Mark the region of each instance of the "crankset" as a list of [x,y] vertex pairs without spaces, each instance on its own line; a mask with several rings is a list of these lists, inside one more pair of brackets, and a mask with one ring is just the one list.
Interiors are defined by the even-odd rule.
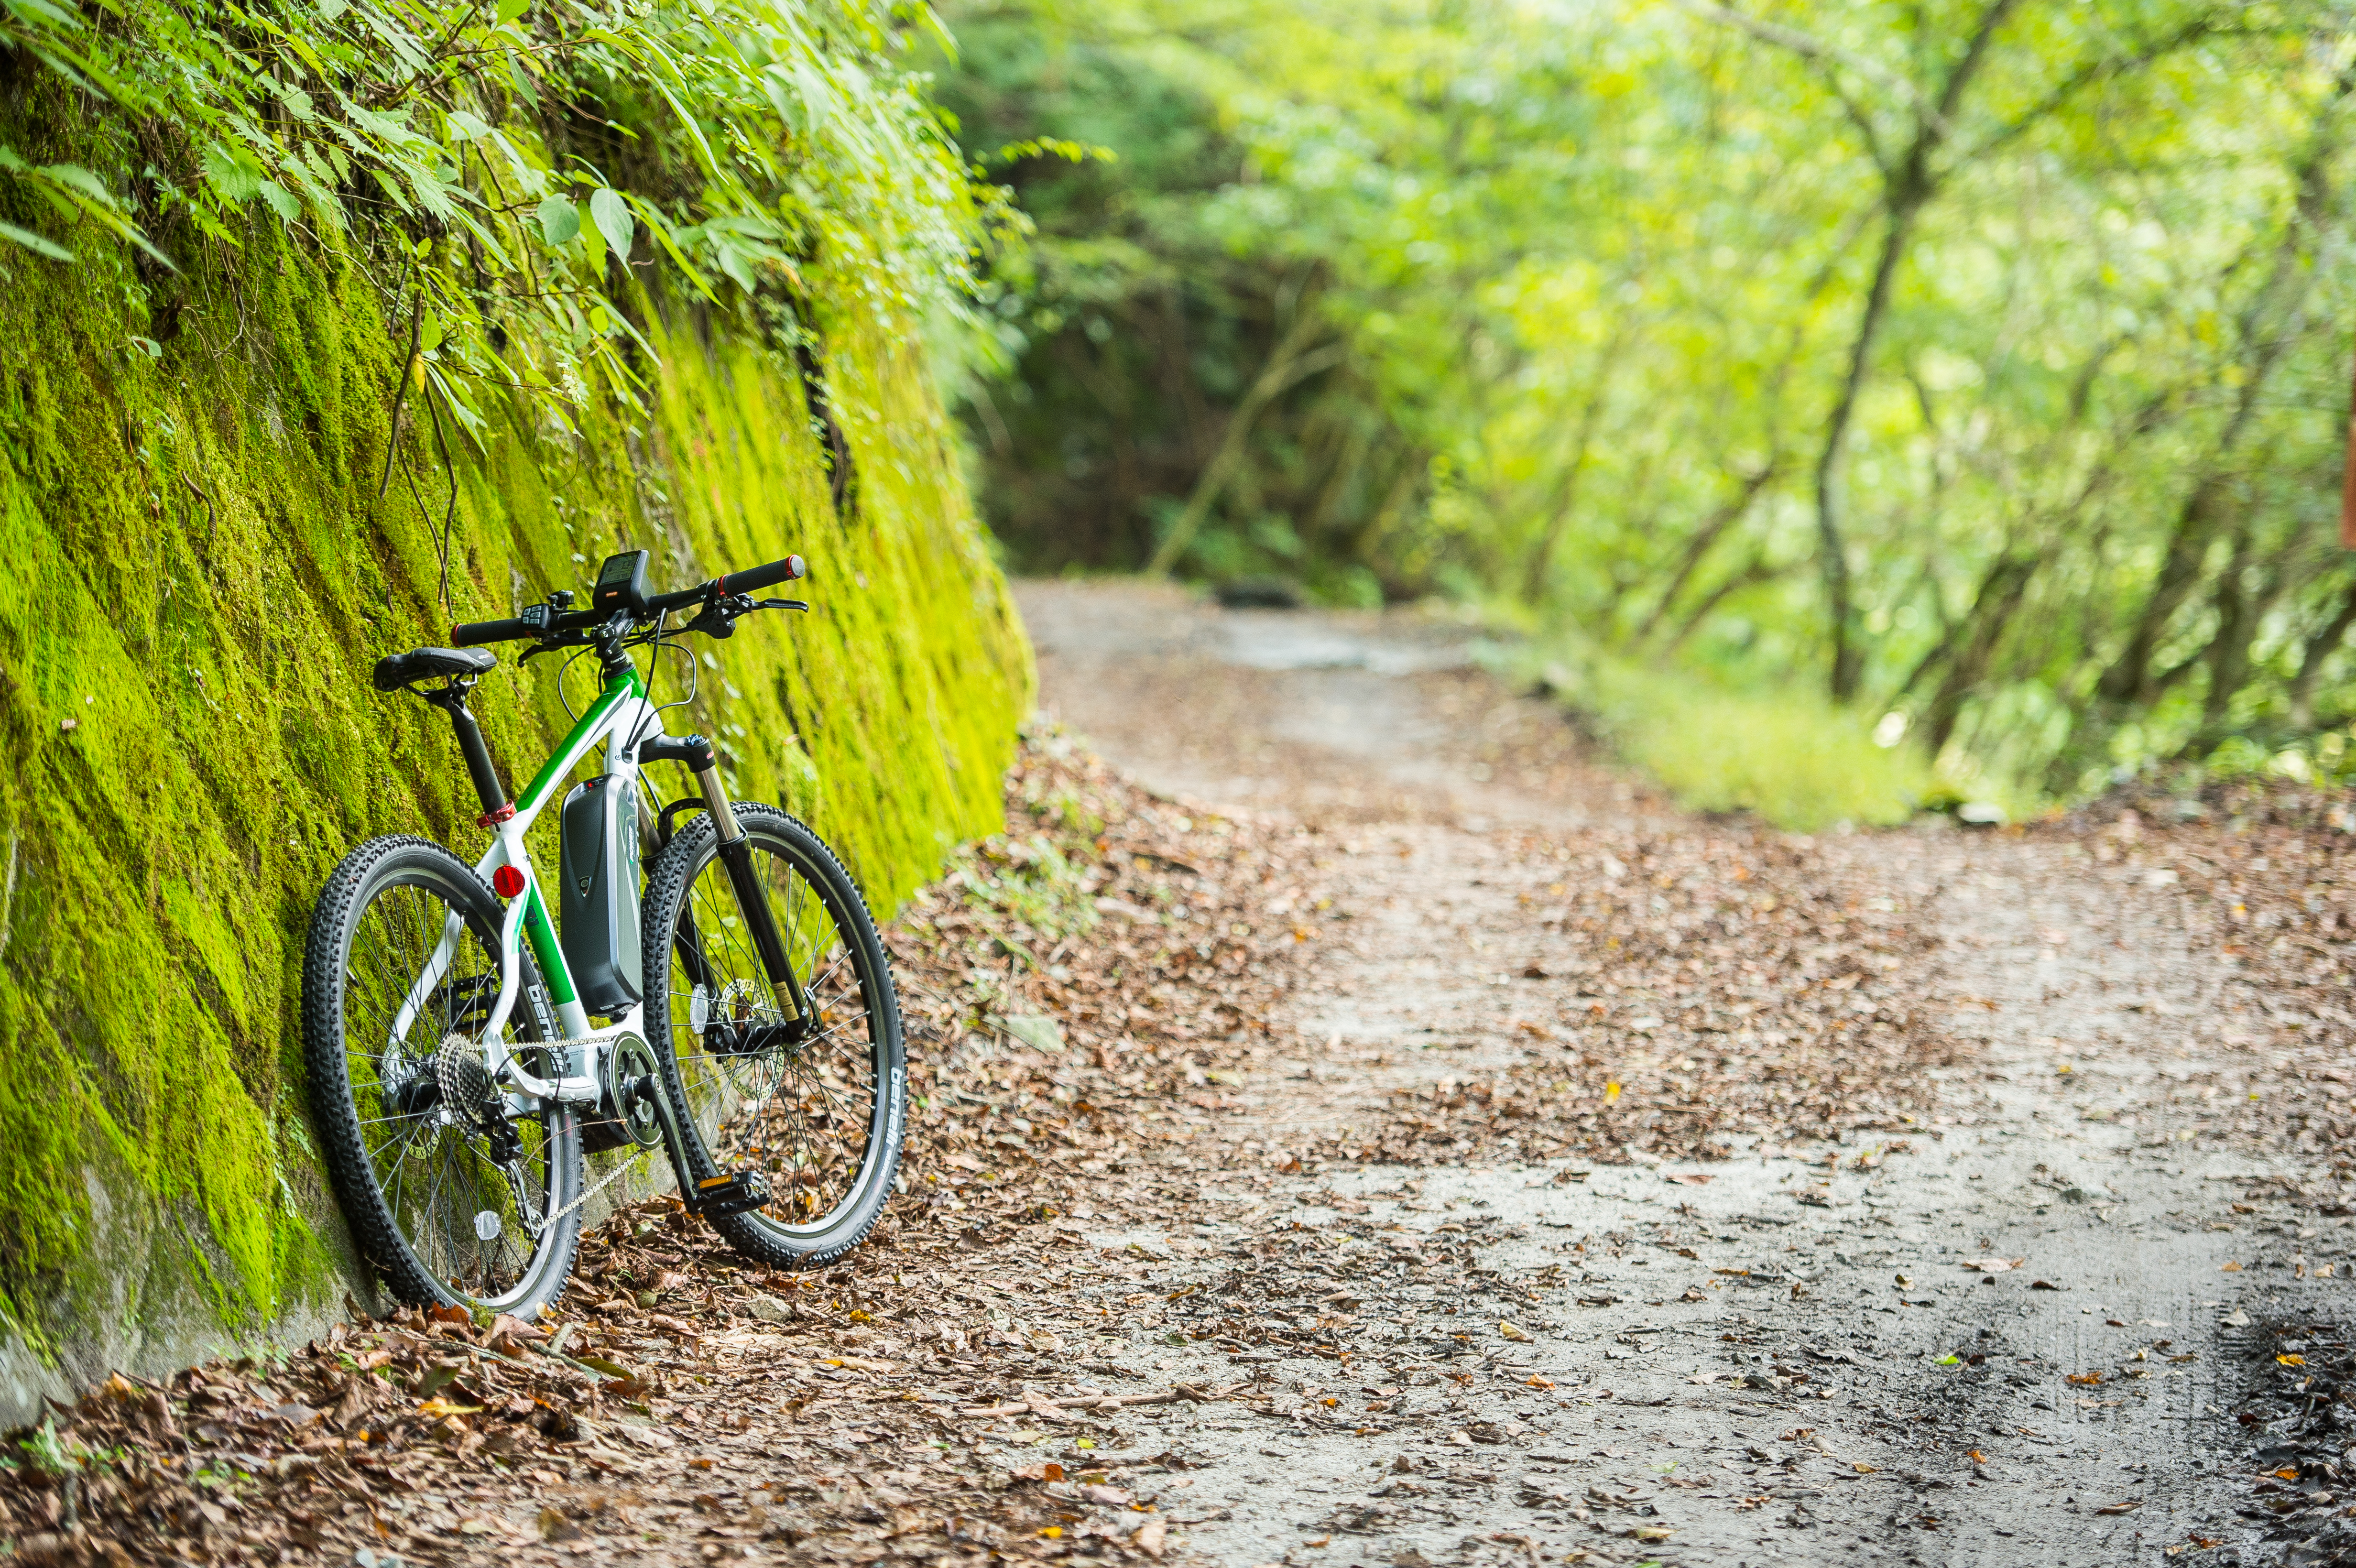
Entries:
[[652,1048],[634,1034],[616,1040],[606,1058],[605,1114],[627,1140],[645,1149],[661,1142],[682,1179],[681,1199],[689,1212],[716,1219],[766,1207],[772,1196],[765,1177],[751,1168],[702,1179],[691,1189],[683,1184],[690,1165],[678,1111],[663,1086]]

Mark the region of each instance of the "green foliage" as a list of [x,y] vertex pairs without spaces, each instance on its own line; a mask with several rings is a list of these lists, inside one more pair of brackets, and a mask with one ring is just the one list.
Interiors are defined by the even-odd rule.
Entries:
[[1151,5],[976,1],[949,14],[967,48],[942,91],[991,141],[1039,127],[1121,154],[1109,166],[1026,161],[1009,178],[1042,235],[1035,276],[1005,273],[1018,382],[974,403],[1001,524],[1025,565],[1138,566],[1159,558],[1199,577],[1280,571],[1326,592],[1453,592],[1585,637],[1642,668],[1693,667],[1738,690],[1811,684],[1868,717],[1903,711],[1912,745],[1955,776],[2072,794],[2157,758],[2203,756],[2234,735],[2269,755],[2356,720],[2356,571],[2332,539],[2347,421],[2356,69],[2345,8],[2215,0],[1958,0],[1672,7],[1643,0],[1563,10],[1494,0],[1187,0]]
[[1177,524],[1221,448],[1221,421],[1268,380],[1223,475],[1219,505],[1199,508],[1186,566],[1214,579],[1280,572],[1354,603],[1382,592],[1354,542],[1396,508],[1398,474],[1421,468],[1419,455],[1385,439],[1383,420],[1348,379],[1333,374],[1337,358],[1315,307],[1315,271],[1229,240],[1206,217],[1248,157],[1225,123],[1219,100],[1117,16],[1061,17],[1035,7],[973,7],[957,18],[958,55],[941,62],[940,95],[970,146],[1000,146],[999,166],[1035,230],[1027,247],[1002,254],[981,289],[1015,376],[1003,384],[976,379],[963,388],[982,463],[981,496],[994,531],[1027,570],[1141,564]]
[[1785,829],[1812,832],[1845,821],[1860,826],[1884,826],[1906,820],[1928,792],[1928,768],[1911,749],[1879,746],[1852,711],[1834,707],[1811,690],[1769,695],[1717,691],[1675,677],[1610,665],[1601,671],[1595,699],[1602,727],[1625,756],[1659,780],[1684,806],[1703,811],[1747,810]]
[[0,60],[31,59],[111,111],[89,125],[84,155],[38,163],[0,141],[0,180],[45,202],[55,236],[25,220],[0,225],[0,239],[52,261],[71,260],[77,229],[131,241],[162,270],[187,266],[201,247],[242,245],[256,210],[357,264],[408,333],[414,394],[477,441],[508,390],[536,393],[541,417],[569,421],[591,389],[635,406],[647,392],[648,342],[637,293],[644,278],[667,268],[672,286],[791,345],[820,299],[871,317],[914,317],[960,305],[967,253],[980,220],[961,163],[902,59],[910,29],[937,27],[926,8],[866,0],[758,0],[596,5],[567,0],[323,0],[317,6],[217,0],[105,0],[96,15],[46,0],[0,0]]
[[[93,230],[71,235],[76,265],[18,258],[19,281],[0,295],[0,724],[13,763],[0,784],[0,1314],[36,1348],[98,1366],[164,1363],[358,1287],[306,1128],[296,1011],[301,949],[316,888],[354,842],[391,831],[478,845],[475,804],[443,720],[416,701],[373,692],[367,671],[382,653],[444,640],[449,621],[505,616],[552,587],[580,587],[611,549],[650,548],[657,581],[680,583],[798,549],[813,562],[811,617],[761,617],[700,656],[695,705],[671,722],[716,736],[737,793],[785,803],[836,844],[880,911],[937,870],[948,846],[1001,823],[998,781],[1029,698],[1028,653],[969,506],[911,317],[851,278],[810,305],[826,340],[784,343],[707,303],[635,293],[637,392],[584,390],[558,421],[530,387],[477,384],[480,444],[438,436],[410,356],[411,317],[391,313],[367,260],[260,207],[219,215],[235,242],[177,248],[168,276]],[[474,700],[502,773],[526,777],[569,726],[557,660],[503,660]],[[50,85],[24,114],[0,100],[0,140],[46,165],[104,139]],[[681,662],[669,660],[658,692],[683,695]]]

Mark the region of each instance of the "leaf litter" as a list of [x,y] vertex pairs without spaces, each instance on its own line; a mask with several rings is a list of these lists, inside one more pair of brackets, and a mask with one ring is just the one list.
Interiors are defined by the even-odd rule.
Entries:
[[[211,1362],[158,1384],[118,1377],[7,1444],[0,1524],[29,1563],[545,1561],[618,1548],[637,1560],[975,1563],[993,1557],[1148,1561],[1182,1547],[1188,1448],[1154,1427],[1161,1412],[1199,1403],[1351,1433],[1437,1419],[1411,1400],[1550,1323],[1577,1278],[1504,1275],[1480,1266],[1481,1226],[1408,1237],[1366,1222],[1362,1200],[1324,1191],[1325,1223],[1206,1196],[1208,1172],[1573,1156],[1594,1164],[1724,1156],[1737,1142],[1791,1145],[1850,1130],[1912,1131],[1934,1116],[1929,1075],[1964,1049],[1909,1002],[1929,946],[1910,908],[1868,891],[1817,846],[1719,821],[1673,836],[1634,826],[1502,835],[1531,915],[1501,964],[1494,1019],[1517,1055],[1396,1098],[1372,1131],[1286,1146],[1221,1140],[1278,1003],[1319,981],[1315,956],[1364,916],[1336,869],[1345,832],[1189,806],[1135,788],[1059,733],[1034,732],[1009,778],[1007,831],[964,852],[887,933],[905,994],[916,1102],[904,1191],[868,1245],[824,1270],[784,1275],[748,1266],[665,1198],[633,1206],[587,1237],[574,1288],[534,1326],[404,1313],[352,1319],[294,1356]],[[2205,821],[2143,834],[2126,853],[2163,860],[2219,937],[2290,977],[2343,952],[2331,890],[2349,852],[2319,827],[2320,806],[2259,824],[2273,880],[2253,877],[2251,847]],[[2305,1148],[2339,1135],[2346,1107],[2328,1052],[2348,1040],[2322,997],[2300,1018],[2261,1010],[2253,1062],[2310,1091],[2294,1113],[2216,1107],[2215,1136],[2247,1136],[2254,1121]],[[1142,1377],[1098,1347],[1145,1334],[1226,1349],[1243,1379],[1186,1387]],[[1306,1401],[1278,1386],[1259,1357],[1319,1356],[1365,1384]],[[2303,1499],[2338,1486],[2324,1435],[2290,1458]],[[1370,1345],[1366,1320],[1406,1306],[1427,1327]],[[2316,1378],[2313,1345],[2269,1352],[2270,1376]],[[1466,1445],[1527,1441],[1500,1420],[1461,1426]],[[1374,1278],[1369,1257],[1409,1262],[1412,1297]],[[1669,1223],[1597,1243],[1679,1243]],[[2225,892],[2274,934],[2254,951]],[[1421,1504],[1406,1490],[1367,1507],[1406,1519]],[[1209,1271],[1167,1289],[1180,1260]]]
[[[0,1526],[23,1562],[55,1563],[547,1562],[616,1547],[637,1561],[701,1562],[782,1553],[808,1563],[969,1562],[1023,1557],[1151,1562],[1171,1548],[1155,1494],[1184,1457],[1125,1448],[1120,1419],[1135,1407],[1226,1398],[1233,1389],[1098,1387],[1129,1372],[1090,1359],[1088,1338],[1108,1320],[1071,1288],[1086,1279],[1148,1286],[1162,1264],[1147,1247],[1088,1243],[1082,1228],[1170,1227],[1202,1207],[1183,1148],[1223,1103],[1223,1072],[1264,1022],[1323,923],[1305,891],[1318,836],[1304,828],[1193,812],[1147,795],[1059,734],[1031,733],[1007,778],[1007,831],[967,849],[886,931],[902,991],[914,1104],[901,1193],[867,1244],[827,1268],[786,1274],[746,1264],[668,1195],[628,1207],[588,1233],[568,1293],[535,1324],[411,1309],[351,1317],[294,1354],[211,1361],[158,1383],[116,1376],[0,1448]],[[1080,1437],[1072,1464],[1021,1461],[1029,1424]]]

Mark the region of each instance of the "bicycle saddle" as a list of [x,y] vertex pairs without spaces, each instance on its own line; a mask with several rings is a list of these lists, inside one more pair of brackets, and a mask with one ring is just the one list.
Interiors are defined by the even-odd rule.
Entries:
[[381,658],[374,667],[372,681],[378,690],[391,692],[424,679],[439,677],[480,677],[497,667],[497,654],[484,648],[423,647]]

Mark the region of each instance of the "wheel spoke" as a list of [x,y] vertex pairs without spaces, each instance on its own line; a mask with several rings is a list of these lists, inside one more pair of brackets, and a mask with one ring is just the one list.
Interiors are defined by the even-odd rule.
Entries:
[[[392,1090],[434,1070],[434,1052],[447,1040],[480,1034],[501,974],[494,948],[472,925],[464,925],[445,972],[421,996],[405,1044],[392,1049],[391,1029],[442,942],[455,905],[430,876],[403,874],[376,889],[353,916],[344,960],[333,973],[342,982],[340,1049],[360,1157],[372,1175],[384,1210],[413,1261],[448,1291],[498,1300],[525,1283],[541,1245],[522,1221],[526,1211],[545,1217],[560,1145],[541,1115],[512,1124],[519,1147],[517,1185],[491,1157],[489,1136],[434,1108],[421,1115],[396,1110]],[[501,1220],[498,1235],[486,1239],[476,1232],[476,1215],[487,1211]]]
[[886,1057],[877,1033],[883,1020],[872,1000],[889,976],[864,974],[861,945],[850,939],[843,923],[851,914],[770,836],[754,835],[761,886],[790,961],[809,976],[800,988],[814,1031],[799,1040],[744,1056],[705,1048],[712,1023],[784,1022],[723,866],[708,848],[674,900],[691,919],[704,971],[701,997],[708,1028],[699,1034],[690,1020],[700,993],[673,946],[669,981],[663,992],[673,1058],[697,1128],[734,1162],[773,1172],[777,1196],[762,1214],[788,1230],[818,1225],[866,1190]]

